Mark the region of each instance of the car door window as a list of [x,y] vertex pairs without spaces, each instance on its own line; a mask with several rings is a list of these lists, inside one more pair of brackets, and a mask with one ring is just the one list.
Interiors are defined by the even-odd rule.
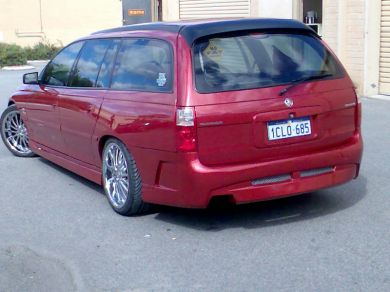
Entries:
[[69,86],[74,87],[94,87],[98,76],[99,70],[102,64],[104,56],[112,41],[107,39],[100,39],[96,40],[91,40],[87,41],[82,50],[80,56],[72,73],[70,81]]
[[121,90],[133,90],[157,92],[168,92],[172,90],[173,71],[172,68],[173,59],[171,46],[167,42],[153,39],[127,39],[123,41],[117,57],[112,78],[111,88]]
[[43,84],[58,86],[66,86],[68,83],[68,81],[72,67],[84,43],[85,42],[80,42],[74,43],[65,48],[60,52],[56,56],[47,66],[43,75],[42,80]]
[[101,87],[105,88],[109,87],[112,69],[113,68],[115,56],[118,49],[120,45],[120,40],[113,40],[110,46],[107,50],[102,64],[100,70],[96,84],[96,87]]

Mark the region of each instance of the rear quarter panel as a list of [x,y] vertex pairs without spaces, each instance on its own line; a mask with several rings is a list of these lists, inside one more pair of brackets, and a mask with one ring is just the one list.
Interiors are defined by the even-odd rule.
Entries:
[[[97,123],[94,138],[96,145],[96,155],[99,159],[98,163],[100,163],[101,152],[103,148],[106,137],[114,137],[123,142],[134,157],[144,183],[153,184],[160,159],[162,159],[159,154],[175,151],[175,109],[174,98],[175,94],[168,94],[131,92],[126,92],[110,91],[104,100]],[[157,103],[156,101],[160,100],[163,95],[166,99],[167,104]]]
[[146,37],[160,39],[167,41],[172,45],[173,51],[173,65],[174,71],[172,92],[166,93],[131,91],[109,90],[104,98],[97,122],[95,132],[93,138],[95,145],[96,157],[98,157],[97,163],[101,163],[101,153],[106,137],[115,137],[124,143],[134,157],[141,175],[144,184],[153,184],[160,161],[164,159],[164,153],[173,153],[176,149],[176,133],[175,120],[177,93],[177,78],[176,41],[177,35],[172,33],[162,32],[151,33],[149,32],[144,34],[138,33],[131,33],[130,37]]

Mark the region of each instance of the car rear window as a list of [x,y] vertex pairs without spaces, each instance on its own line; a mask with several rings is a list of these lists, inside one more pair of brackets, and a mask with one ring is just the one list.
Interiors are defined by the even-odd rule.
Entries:
[[161,40],[149,39],[128,39],[123,41],[118,54],[112,76],[111,88],[119,90],[133,90],[157,92],[168,92],[172,90],[173,72],[173,55],[171,47],[167,42]]
[[341,77],[342,71],[334,58],[316,37],[310,35],[300,34],[255,33],[245,35],[213,37],[202,39],[196,42],[193,48],[193,57],[196,88],[198,92],[203,93],[248,89],[274,86],[291,83],[311,76],[326,75],[330,78]]

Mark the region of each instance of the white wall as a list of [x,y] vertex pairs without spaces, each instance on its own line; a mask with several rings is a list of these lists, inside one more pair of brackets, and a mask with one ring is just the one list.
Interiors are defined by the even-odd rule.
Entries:
[[162,0],[162,10],[163,21],[176,21],[180,19],[179,10],[179,0]]
[[281,18],[293,18],[293,0],[281,0],[277,1],[267,0],[259,0],[258,7],[258,16],[262,17]]
[[380,52],[380,41],[381,19],[381,0],[371,0],[365,2],[365,44],[365,49],[364,54],[365,58],[364,67],[364,89],[363,93],[367,96],[375,95],[379,94],[379,74]]
[[[3,34],[3,41],[9,43],[14,43],[25,46],[34,44],[45,39],[52,43],[57,44],[61,43],[65,45],[77,38],[90,34],[92,32],[122,25],[122,2],[115,0],[29,0],[0,0],[0,29]],[[43,5],[40,11],[39,2]]]

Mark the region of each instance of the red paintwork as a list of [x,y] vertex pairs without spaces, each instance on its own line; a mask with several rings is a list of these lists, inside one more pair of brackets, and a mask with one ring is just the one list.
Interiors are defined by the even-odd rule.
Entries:
[[[265,200],[307,192],[343,183],[357,177],[362,155],[362,139],[360,133],[360,112],[352,82],[348,76],[341,79],[305,83],[291,89],[286,95],[294,100],[293,109],[287,109],[277,93],[286,86],[208,94],[198,94],[193,86],[191,51],[184,39],[175,33],[160,31],[134,31],[107,34],[106,37],[121,37],[138,36],[164,39],[172,44],[175,58],[174,91],[170,93],[133,92],[96,89],[76,89],[31,85],[25,86],[11,97],[18,107],[26,110],[23,116],[30,134],[31,147],[34,152],[72,171],[97,183],[101,184],[101,154],[104,141],[109,137],[115,137],[123,141],[134,157],[140,172],[143,184],[143,199],[148,202],[186,207],[205,208],[213,196],[230,195],[236,203],[241,203]],[[296,117],[311,116],[313,135],[278,141],[267,142],[266,121],[287,119],[291,113]],[[197,151],[185,153],[176,151],[176,140],[177,130],[175,122],[176,107],[194,106],[196,115]],[[292,177],[288,182],[251,186],[252,180],[289,173]],[[332,166],[333,172],[312,177],[300,178],[300,171]],[[214,126],[204,126],[205,122],[221,121],[224,125]]]

